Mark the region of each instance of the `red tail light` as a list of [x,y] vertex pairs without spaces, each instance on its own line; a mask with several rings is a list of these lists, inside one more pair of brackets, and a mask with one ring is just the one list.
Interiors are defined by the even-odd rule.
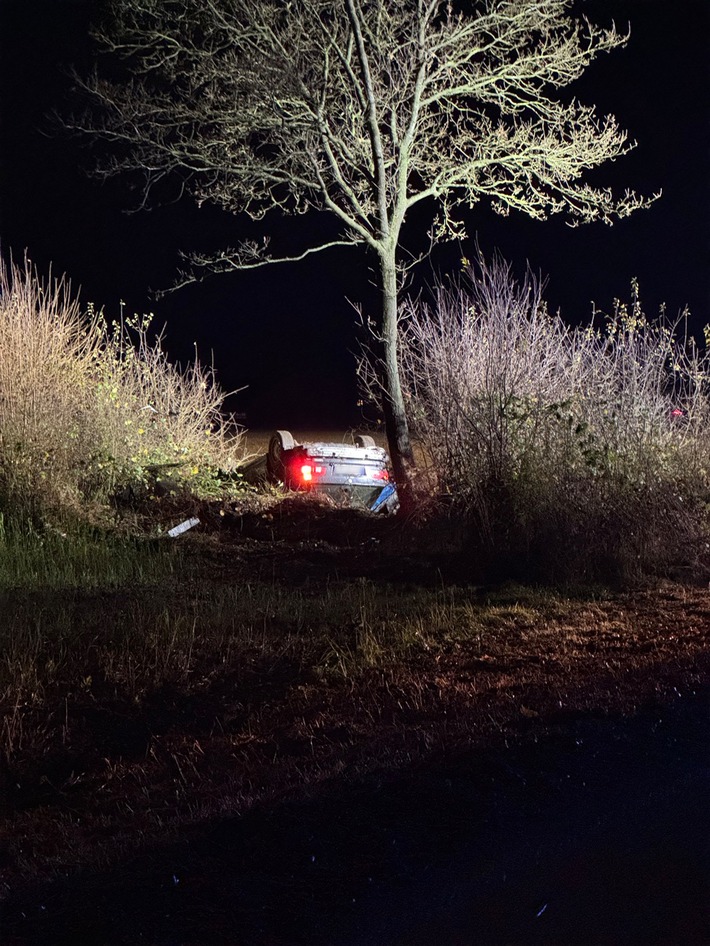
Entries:
[[320,464],[316,464],[312,462],[302,463],[300,467],[300,472],[301,478],[304,483],[308,483],[313,481],[314,477],[322,475],[326,472],[326,467]]
[[380,480],[384,482],[389,482],[389,475],[388,470],[383,468],[374,472],[371,477],[376,480]]

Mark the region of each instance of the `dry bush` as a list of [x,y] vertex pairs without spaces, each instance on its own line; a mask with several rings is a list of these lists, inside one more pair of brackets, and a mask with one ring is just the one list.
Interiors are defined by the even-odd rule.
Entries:
[[688,337],[662,315],[652,323],[643,316],[635,285],[631,306],[619,304],[605,324],[574,329],[546,311],[539,282],[529,274],[522,283],[515,282],[509,265],[497,258],[490,263],[480,260],[466,287],[437,288],[433,305],[411,302],[406,311],[401,352],[402,373],[411,424],[438,474],[438,489],[469,522],[470,550],[486,574],[555,580],[586,579],[623,580],[688,555],[705,535],[710,465],[709,365]]
[[205,485],[205,474],[213,474],[216,468],[230,469],[239,443],[219,410],[224,398],[215,385],[212,371],[196,363],[183,371],[170,364],[158,340],[149,343],[147,320],[111,327],[90,308],[84,313],[64,278],[43,282],[27,259],[22,267],[0,265],[0,511],[6,519],[38,521],[46,511],[80,507],[87,502],[107,499],[117,488],[145,483],[149,473],[174,463],[174,477],[191,485]]
[[28,260],[22,268],[0,266],[0,499],[6,516],[10,506],[34,517],[40,506],[71,501],[76,497],[79,477],[94,445],[93,431],[86,425],[87,403],[92,399],[92,381],[99,352],[99,338],[96,320],[85,322],[77,300],[71,298],[68,284],[62,279],[42,283],[33,272]]
[[213,369],[205,367],[197,359],[185,369],[172,365],[162,347],[162,336],[152,341],[149,336],[151,316],[100,325],[102,358],[96,387],[99,436],[102,452],[94,467],[103,483],[113,489],[161,479],[174,485],[207,490],[216,470],[231,471],[241,455],[240,438],[234,425],[221,411],[225,396],[216,383]]

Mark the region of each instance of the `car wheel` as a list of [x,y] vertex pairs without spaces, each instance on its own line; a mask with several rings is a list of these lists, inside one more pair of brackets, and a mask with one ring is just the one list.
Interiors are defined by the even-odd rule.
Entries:
[[281,430],[277,430],[270,439],[267,457],[267,471],[270,478],[275,481],[283,481],[284,477],[284,467],[283,456],[284,452],[295,449],[296,444],[295,440],[289,431]]
[[376,446],[374,439],[369,435],[357,435],[354,439],[355,446],[361,448],[372,448]]

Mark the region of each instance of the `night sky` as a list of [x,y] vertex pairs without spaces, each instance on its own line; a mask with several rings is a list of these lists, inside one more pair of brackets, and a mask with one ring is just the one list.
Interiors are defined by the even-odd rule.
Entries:
[[[72,62],[81,69],[91,59],[87,31],[93,5],[92,0],[0,0],[0,159],[0,246],[20,259],[26,250],[42,272],[66,273],[83,297],[117,317],[122,299],[128,312],[155,311],[157,323],[167,323],[167,349],[182,362],[192,357],[195,342],[204,361],[213,358],[222,386],[228,389],[250,386],[229,403],[232,410],[245,411],[250,426],[332,425],[356,422],[354,365],[355,319],[351,301],[375,307],[367,257],[361,249],[334,250],[305,261],[232,276],[216,276],[155,302],[148,289],[169,287],[178,264],[177,251],[238,242],[245,221],[208,209],[197,210],[189,201],[129,215],[123,211],[135,200],[120,180],[102,186],[84,174],[90,157],[76,142],[50,132],[45,116],[53,107],[66,110],[69,82],[62,68]],[[480,204],[466,223],[486,254],[497,248],[522,272],[527,262],[548,278],[547,301],[572,323],[588,319],[592,301],[608,311],[615,296],[627,297],[631,277],[638,277],[646,311],[652,315],[663,301],[672,315],[689,305],[695,332],[710,318],[710,4],[706,0],[579,0],[579,8],[597,23],[632,24],[629,47],[598,59],[574,89],[578,98],[616,116],[639,146],[631,155],[595,173],[594,181],[649,194],[662,189],[663,197],[653,207],[609,228],[600,224],[571,230],[561,219],[539,224],[517,215],[502,219]],[[472,256],[472,245],[440,247],[418,275],[420,285],[458,270],[461,254]],[[412,250],[419,249],[429,219],[413,219],[404,239]],[[306,245],[308,233],[329,224],[316,217],[296,220],[298,245]],[[287,241],[291,224],[267,220],[267,231]]]

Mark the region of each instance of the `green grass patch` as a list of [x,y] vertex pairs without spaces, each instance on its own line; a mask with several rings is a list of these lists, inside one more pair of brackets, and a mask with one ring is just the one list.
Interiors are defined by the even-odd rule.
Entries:
[[145,584],[165,579],[178,568],[179,551],[169,546],[168,541],[138,539],[83,528],[72,532],[65,532],[59,529],[47,529],[40,533],[27,529],[0,529],[0,593],[11,591],[45,591],[110,589],[128,585]]

